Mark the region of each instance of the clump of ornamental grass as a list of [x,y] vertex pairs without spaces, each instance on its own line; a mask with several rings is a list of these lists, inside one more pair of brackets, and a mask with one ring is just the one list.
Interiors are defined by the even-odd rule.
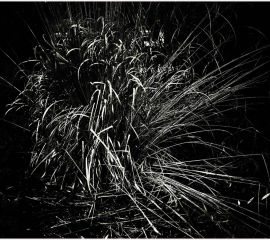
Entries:
[[[26,108],[29,115],[28,119],[34,142],[29,173],[43,179],[48,186],[57,186],[59,191],[71,193],[82,198],[84,208],[76,221],[86,222],[90,232],[92,226],[102,226],[104,237],[147,237],[151,236],[172,237],[226,237],[250,234],[256,231],[263,235],[269,230],[266,216],[259,210],[267,209],[267,197],[264,186],[257,180],[237,175],[240,167],[254,163],[254,157],[264,160],[262,155],[243,154],[228,144],[236,127],[227,126],[226,113],[235,107],[233,104],[238,92],[251,86],[265,75],[254,75],[265,62],[261,55],[266,47],[262,47],[228,61],[223,60],[224,45],[232,40],[232,35],[227,34],[229,28],[233,32],[232,26],[216,4],[201,4],[202,16],[198,21],[188,22],[180,12],[182,5],[175,3],[170,11],[161,17],[158,13],[167,5],[155,3],[143,6],[139,3],[66,3],[66,13],[60,11],[62,3],[50,3],[49,8],[54,14],[54,22],[41,11],[48,34],[43,35],[44,44],[38,44],[35,49],[35,65],[32,72],[24,72],[27,83],[14,102],[10,105],[10,109]],[[68,217],[56,224],[49,230],[65,226],[68,230],[73,220]],[[249,199],[241,199],[239,192],[242,188],[249,189]],[[254,209],[248,208],[249,203]]]

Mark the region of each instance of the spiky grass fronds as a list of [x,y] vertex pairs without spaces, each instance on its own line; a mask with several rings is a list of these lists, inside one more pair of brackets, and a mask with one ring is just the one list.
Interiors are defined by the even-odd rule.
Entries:
[[[220,230],[214,237],[230,236],[233,232],[232,227],[235,223],[231,214],[235,213],[237,217],[243,216],[247,218],[246,225],[251,221],[264,225],[262,221],[247,212],[239,203],[239,196],[235,199],[223,195],[222,191],[240,183],[256,187],[258,182],[232,174],[248,158],[225,144],[224,139],[232,133],[224,120],[224,114],[233,107],[225,103],[240,90],[244,89],[262,77],[248,79],[250,75],[262,66],[260,56],[266,46],[224,63],[222,57],[223,46],[231,39],[224,34],[229,22],[220,11],[218,5],[203,5],[205,14],[195,26],[190,25],[191,30],[184,38],[181,34],[184,27],[177,17],[181,7],[176,3],[167,21],[161,22],[157,14],[154,23],[149,20],[151,11],[160,11],[164,4],[150,4],[147,9],[137,2],[132,9],[128,4],[118,3],[83,3],[74,5],[67,3],[67,12],[58,14],[59,8],[55,3],[50,5],[55,14],[56,23],[51,24],[48,18],[44,17],[49,35],[44,35],[45,47],[40,44],[35,48],[35,56],[38,61],[32,73],[26,76],[28,81],[26,86],[11,107],[27,107],[29,113],[29,121],[35,142],[31,161],[32,173],[41,168],[40,176],[52,184],[57,184],[61,190],[69,189],[89,197],[91,206],[88,215],[89,219],[98,219],[100,208],[98,204],[110,197],[112,204],[120,199],[125,200],[129,208],[119,212],[115,208],[117,226],[112,222],[106,224],[115,232],[110,236],[147,236],[151,232],[164,236],[166,229],[176,229],[179,236],[211,237],[211,234],[200,226],[201,221]],[[144,222],[144,227],[138,230],[133,230],[138,222]],[[134,215],[133,219],[126,219],[126,211]],[[225,136],[221,141],[215,140],[221,135]],[[222,24],[217,27],[215,23],[222,20]],[[166,29],[170,20],[172,29]],[[122,232],[117,231],[120,223]],[[242,70],[250,67],[254,67],[247,71]]]

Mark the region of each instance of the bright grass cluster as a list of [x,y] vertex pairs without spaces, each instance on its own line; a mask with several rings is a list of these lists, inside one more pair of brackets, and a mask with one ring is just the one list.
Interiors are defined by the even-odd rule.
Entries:
[[[40,8],[47,31],[43,36],[44,44],[39,43],[35,49],[35,64],[31,73],[24,71],[27,83],[9,109],[25,108],[29,114],[29,128],[33,133],[34,148],[32,152],[30,174],[36,174],[50,185],[58,186],[60,191],[66,191],[85,198],[84,217],[90,224],[102,226],[107,230],[102,237],[147,237],[151,236],[192,237],[235,237],[233,228],[239,219],[253,231],[260,225],[269,230],[266,218],[258,212],[250,212],[240,205],[240,200],[223,194],[224,188],[228,191],[238,184],[256,187],[260,182],[232,174],[239,166],[253,157],[242,154],[236,149],[226,144],[225,139],[230,137],[230,127],[226,125],[225,114],[234,107],[231,100],[236,93],[261,79],[264,75],[248,78],[265,63],[260,55],[266,47],[262,47],[226,62],[223,58],[224,46],[234,38],[233,29],[218,4],[200,4],[202,18],[193,22],[180,14],[183,5],[175,2],[165,21],[159,14],[166,4],[162,3],[88,3],[49,3],[49,9],[53,14],[53,20]],[[214,234],[206,230],[211,226],[217,229]]]

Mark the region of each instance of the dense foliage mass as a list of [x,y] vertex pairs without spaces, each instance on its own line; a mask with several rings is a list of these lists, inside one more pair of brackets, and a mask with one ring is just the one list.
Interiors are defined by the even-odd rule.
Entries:
[[[87,227],[85,231],[69,230],[70,235],[77,233],[86,237],[94,235],[93,226],[98,226],[100,237],[185,237],[236,237],[246,233],[249,238],[256,228],[263,237],[269,229],[266,216],[255,208],[266,209],[268,204],[257,198],[265,195],[266,188],[255,179],[245,178],[238,169],[248,164],[252,165],[258,155],[242,154],[234,143],[234,126],[230,127],[227,113],[231,113],[233,109],[242,107],[237,100],[237,93],[262,79],[265,75],[253,75],[267,61],[260,56],[267,47],[263,46],[234,58],[230,58],[226,46],[233,46],[234,30],[228,19],[233,10],[230,5],[194,3],[98,3],[53,3],[40,5],[40,9],[47,31],[43,36],[43,43],[38,43],[34,50],[34,66],[30,72],[21,69],[28,83],[8,109],[25,109],[34,144],[28,174],[46,182],[42,197],[63,193],[70,199],[64,204],[79,207],[69,216],[62,216],[62,222],[53,222],[54,226],[47,231],[48,236],[64,235],[62,226],[69,226],[78,222]],[[241,186],[249,186],[250,199],[242,199],[238,191]],[[243,206],[242,201],[252,205],[252,209]],[[51,229],[62,229],[55,232]]]

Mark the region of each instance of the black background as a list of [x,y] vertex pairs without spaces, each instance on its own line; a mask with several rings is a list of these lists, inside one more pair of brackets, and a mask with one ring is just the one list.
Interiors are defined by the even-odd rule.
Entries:
[[[40,40],[42,35],[45,31],[44,27],[36,7],[37,2],[0,2],[0,47],[13,58],[19,61],[26,60],[33,55],[32,48],[37,44],[35,37]],[[269,25],[270,21],[270,16],[269,12],[270,8],[270,2],[239,2],[235,3],[239,7],[237,15],[237,22],[238,26],[233,27],[243,27],[247,26],[252,27],[263,33],[270,43],[270,29]],[[250,36],[242,34],[243,41],[239,40],[243,44],[243,48],[249,45],[250,40]],[[7,59],[5,55],[1,53],[0,58],[1,63],[11,63],[11,61]],[[30,27],[35,36],[30,32]],[[221,4],[227,4],[225,1]],[[1,67],[1,74],[3,70]]]
[[[38,11],[37,5],[41,3],[33,2],[0,2],[0,75],[20,89],[22,90],[25,83],[21,82],[19,78],[14,78],[17,71],[14,61],[18,64],[34,57],[34,53],[33,48],[36,46],[38,41],[42,43],[42,34],[46,33],[44,26]],[[236,21],[234,18],[233,26],[237,33],[237,49],[234,49],[237,57],[239,53],[249,50],[256,41],[259,34],[264,44],[270,44],[270,16],[269,12],[270,8],[270,2],[235,2],[237,9]],[[254,99],[254,102],[263,102],[262,106],[257,108],[257,112],[250,112],[249,116],[260,132],[265,136],[270,138],[270,101],[265,99],[270,96],[270,77],[264,82],[247,91],[247,95],[253,97],[264,97],[264,99]],[[12,89],[5,83],[1,79],[0,84],[0,91],[1,97],[0,108],[1,118],[3,118],[6,104],[12,102],[18,93]],[[261,74],[270,70],[270,64],[267,65],[261,69]],[[270,56],[270,50],[265,51],[265,56]],[[221,4],[230,4],[223,1]],[[0,121],[0,125],[4,123]]]
[[[37,44],[37,40],[42,41],[42,36],[45,32],[44,25],[37,9],[37,2],[0,2],[0,47],[14,60],[18,63],[28,59],[33,56],[33,47]],[[269,12],[270,8],[270,2],[236,2],[235,4],[239,7],[237,15],[237,26],[232,26],[237,29],[242,28],[242,32],[238,41],[241,42],[241,48],[245,49],[250,45],[250,41],[252,41],[252,37],[246,28],[246,34],[244,31],[245,27],[249,27],[256,29],[266,36],[266,41],[270,42],[270,29],[269,25],[270,21],[270,16]],[[2,64],[7,67],[12,64],[12,61],[1,52],[0,54],[1,74],[5,73],[9,70],[4,70]],[[225,1],[221,4],[227,4]],[[32,31],[35,36],[30,32]]]
[[[0,2],[0,75],[20,89],[23,89],[24,83],[14,77],[17,70],[14,61],[16,64],[34,57],[33,49],[37,44],[38,41],[42,42],[42,34],[46,33],[45,29],[37,8],[37,2]],[[233,26],[236,30],[238,35],[237,38],[238,44],[235,52],[240,53],[250,48],[257,40],[257,36],[261,34],[264,44],[270,44],[270,16],[269,12],[270,8],[270,2],[236,2],[238,9],[236,21]],[[250,114],[252,121],[256,123],[258,128],[265,135],[270,136],[270,129],[269,125],[270,119],[270,109],[268,100],[268,105],[264,107],[255,113]],[[18,92],[10,88],[1,80],[0,85],[1,102],[0,105],[1,119],[5,110],[5,105],[13,101]],[[270,76],[266,81],[256,86],[248,91],[248,95],[255,97],[261,96],[266,97],[270,97]],[[270,70],[270,63],[260,70],[262,73]],[[264,54],[270,56],[270,52],[268,49]],[[221,4],[229,4],[225,2]],[[267,102],[264,98],[264,103]]]
[[[44,25],[37,9],[37,2],[0,2],[0,48],[14,60],[17,63],[27,60],[31,57],[33,57],[33,49],[37,44],[37,40],[42,42],[42,36],[45,32]],[[269,25],[270,21],[270,16],[269,12],[270,8],[270,2],[238,2],[234,3],[239,7],[237,15],[237,25],[233,27],[240,30],[241,35],[238,35],[239,51],[242,51],[248,48],[253,40],[255,28],[265,36],[264,42],[270,43],[270,29]],[[5,76],[10,78],[14,65],[10,59],[1,51],[0,54],[0,76]],[[263,88],[264,94],[267,94],[265,88]],[[225,1],[221,4],[227,4]]]
[[[33,58],[34,54],[33,49],[37,44],[38,41],[42,42],[42,34],[46,33],[45,29],[37,8],[37,3],[33,2],[0,2],[0,76],[4,78],[22,90],[24,83],[18,78],[14,78],[17,70],[14,62],[18,64],[23,61]],[[5,169],[12,169],[11,174],[6,176],[4,173],[0,172],[3,176],[0,176],[0,192],[8,191],[5,189],[10,189],[15,192],[22,188],[22,185],[16,190],[16,185],[23,184],[24,177],[19,163],[21,160],[21,166],[29,163],[30,155],[22,155],[21,152],[31,148],[31,144],[27,142],[28,137],[25,132],[0,119],[0,145],[1,149],[0,154],[0,170]],[[235,4],[239,7],[236,21],[233,26],[238,32],[238,45],[237,53],[250,49],[251,45],[256,41],[255,29],[264,35],[263,40],[264,44],[270,44],[270,16],[269,12],[270,8],[270,2],[239,2]],[[261,103],[256,107],[256,111],[251,111],[248,115],[252,122],[262,135],[270,139],[270,100],[261,98],[257,100],[255,98],[253,102]],[[18,93],[8,86],[5,82],[0,79],[0,118],[4,119],[5,106],[13,101]],[[259,96],[270,97],[270,76],[266,81],[248,91],[249,95],[255,97]],[[270,63],[261,69],[261,73],[270,71]],[[29,220],[23,219],[24,223],[33,218],[30,215]],[[270,56],[269,50],[264,54]],[[7,120],[12,119],[7,116]],[[17,180],[22,178],[22,182]],[[268,149],[270,153],[270,144]],[[6,180],[3,183],[2,179]],[[36,235],[33,237],[40,237]]]

